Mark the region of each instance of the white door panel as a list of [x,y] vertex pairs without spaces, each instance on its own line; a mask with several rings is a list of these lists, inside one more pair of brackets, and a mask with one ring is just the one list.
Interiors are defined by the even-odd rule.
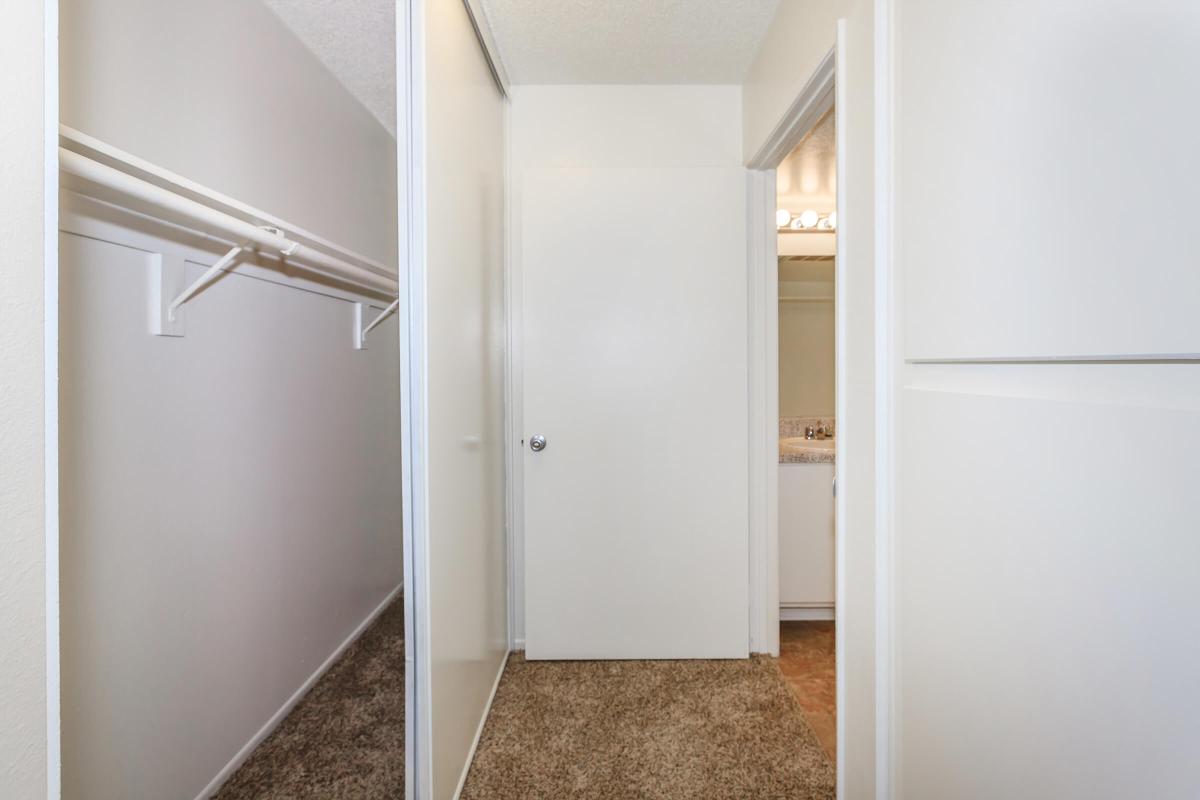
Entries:
[[1200,293],[1200,194],[1194,188],[1200,173],[1200,105],[1194,102],[1200,65],[1200,3],[1175,0],[1074,0],[977,3],[899,2],[897,233],[904,263],[904,354],[910,358],[1002,358],[1200,353],[1200,327],[1194,324]]
[[416,756],[428,772],[428,786],[417,785],[419,800],[445,800],[456,797],[468,770],[481,726],[507,655],[505,525],[504,383],[505,329],[504,252],[505,100],[495,83],[465,6],[452,0],[421,3],[424,64],[424,168],[425,192],[423,327],[411,340],[424,348],[425,439],[414,435],[413,448],[424,446],[424,488],[415,483],[414,516],[426,514],[428,539],[417,553],[415,593],[421,594],[416,612],[416,653],[428,667],[417,687]]
[[[1175,403],[1190,393],[1192,409],[1116,404],[1105,390],[1064,400],[1072,375],[1051,391],[1055,399],[910,389],[902,396],[905,407],[896,595],[901,626],[897,652],[906,798],[1183,798],[1200,786],[1200,764],[1194,757],[1200,702],[1194,667],[1200,659],[1200,495],[1195,490],[1195,453],[1200,452],[1200,382],[1195,367],[1098,366],[1087,368],[1135,377]],[[1024,391],[1028,375],[1042,366],[1005,366],[1010,390]]]
[[[1200,657],[1200,501],[1194,487],[1200,439],[1200,364],[1178,358],[1200,352],[1198,197],[1200,114],[1192,101],[1200,68],[1200,4],[1170,0],[1084,0],[963,3],[956,0],[894,0],[895,122],[894,265],[899,297],[894,469],[895,529],[891,531],[893,619],[883,621],[894,640],[880,707],[891,741],[895,797],[925,800],[1189,798],[1196,796],[1197,661]],[[987,358],[998,363],[913,363]]]
[[701,169],[563,169],[526,171],[521,189],[524,338],[524,436],[545,435],[548,446],[539,454],[525,448],[525,499],[527,654],[530,658],[668,658],[745,657],[748,651],[747,364],[744,173],[740,168]]

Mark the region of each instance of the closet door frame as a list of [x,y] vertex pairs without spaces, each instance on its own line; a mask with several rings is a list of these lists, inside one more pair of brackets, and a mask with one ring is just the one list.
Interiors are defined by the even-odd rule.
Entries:
[[59,0],[41,0],[43,8],[43,225],[43,350],[44,544],[45,663],[46,711],[46,797],[53,800],[61,797],[61,704],[59,538],[59,409],[58,386],[59,364],[59,193],[60,178],[59,157]]
[[425,196],[424,153],[424,0],[410,0],[397,4],[396,23],[397,157],[397,186],[400,322],[398,326],[401,386],[402,473],[405,645],[405,797],[411,800],[430,797],[432,771],[429,660],[430,625],[428,603],[429,558],[427,418]]
[[[396,25],[397,158],[397,203],[398,223],[401,403],[405,645],[405,797],[409,800],[428,800],[432,791],[433,755],[429,587],[429,502],[427,292],[426,115],[425,0],[403,0],[397,4]],[[510,83],[477,0],[462,0],[500,93],[508,98]],[[508,603],[508,631],[511,638],[513,591],[510,580]],[[512,550],[508,541],[508,574],[512,575]],[[505,253],[505,285],[509,290],[508,257]],[[506,404],[506,424],[512,407]],[[507,187],[505,221],[507,229]]]

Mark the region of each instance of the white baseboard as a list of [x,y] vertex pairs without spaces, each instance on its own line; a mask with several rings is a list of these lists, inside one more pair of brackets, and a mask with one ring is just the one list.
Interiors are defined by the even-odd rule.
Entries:
[[832,621],[836,619],[835,606],[818,606],[796,607],[781,606],[779,610],[779,618],[781,622],[788,621]]
[[275,729],[308,692],[338,659],[366,630],[403,590],[403,582],[388,594],[384,599],[325,660],[218,773],[200,793],[195,800],[209,800],[249,757],[253,752]]
[[457,786],[453,795],[453,800],[458,800],[465,785],[479,743],[502,677],[512,651],[507,651],[503,657],[471,746]]
[[513,652],[523,652],[526,648],[526,642],[524,638],[519,638],[514,640],[513,648]]

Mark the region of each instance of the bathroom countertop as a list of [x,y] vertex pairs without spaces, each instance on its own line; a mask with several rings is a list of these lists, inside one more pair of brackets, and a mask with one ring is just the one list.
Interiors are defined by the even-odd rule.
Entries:
[[809,427],[816,429],[822,428],[831,432],[835,432],[835,419],[831,417],[809,416],[782,416],[779,422],[779,463],[784,464],[807,463],[835,463],[835,438],[831,437],[810,440],[804,438],[805,430]]
[[828,439],[808,440],[801,437],[791,437],[779,439],[779,463],[784,464],[807,463],[835,463],[835,439]]

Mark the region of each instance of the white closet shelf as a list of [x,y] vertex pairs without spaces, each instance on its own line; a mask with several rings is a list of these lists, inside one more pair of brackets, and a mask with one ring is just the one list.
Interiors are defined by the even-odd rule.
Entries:
[[180,218],[207,235],[238,247],[259,251],[298,267],[379,295],[395,298],[398,293],[398,277],[395,269],[317,236],[275,217],[159,167],[66,126],[61,126],[59,154],[62,172],[102,188],[105,200],[110,192],[148,208],[151,215],[173,222]]

